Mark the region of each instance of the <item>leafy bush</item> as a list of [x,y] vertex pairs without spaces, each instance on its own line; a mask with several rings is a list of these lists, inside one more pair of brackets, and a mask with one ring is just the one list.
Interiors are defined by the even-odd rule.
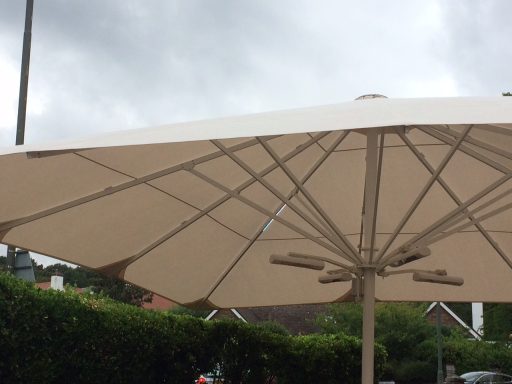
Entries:
[[[125,383],[140,382],[163,383],[191,383],[202,373],[218,370],[227,383],[270,383],[275,377],[280,384],[321,382],[326,383],[342,382],[349,383],[359,382],[361,363],[361,341],[355,337],[340,335],[328,335],[290,336],[274,324],[252,325],[237,321],[208,321],[190,316],[145,310],[94,294],[78,294],[71,290],[64,292],[50,290],[45,291],[0,272],[0,383],[36,383],[59,382],[89,383],[94,382]],[[377,367],[379,373],[385,361],[385,352],[382,346],[376,345]]]
[[211,324],[199,319],[179,317],[157,312],[143,310],[93,295],[80,295],[73,292],[43,291],[5,274],[0,274],[0,383],[16,382],[74,382],[79,383],[102,382],[191,382],[202,372],[210,369],[210,359],[204,346],[208,341]]
[[[279,383],[291,383],[295,384],[302,383],[346,383],[351,384],[360,382],[361,368],[361,342],[358,338],[341,334],[331,335],[314,335],[298,336],[291,338],[290,342],[291,351],[277,359],[279,367],[274,368],[278,371]],[[376,377],[380,376],[386,357],[386,353],[383,347],[379,344],[375,345]]]
[[236,383],[262,383],[275,376],[274,360],[278,354],[286,353],[290,338],[269,330],[264,327],[252,325],[238,321],[225,321],[213,321],[211,344],[215,365],[227,384]]

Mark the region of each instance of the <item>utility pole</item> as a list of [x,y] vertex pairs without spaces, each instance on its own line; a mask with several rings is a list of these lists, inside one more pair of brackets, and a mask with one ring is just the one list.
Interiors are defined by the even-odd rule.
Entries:
[[442,360],[442,348],[441,317],[441,303],[437,301],[436,308],[436,323],[437,345],[437,360],[438,358],[437,367],[438,365],[437,374],[437,384],[443,384],[444,378]]
[[[27,103],[30,55],[31,48],[32,26],[32,20],[34,0],[27,0],[26,6],[25,23],[22,54],[19,97],[17,122],[16,139],[15,144],[20,145],[24,144],[26,113]],[[8,246],[7,251],[7,265],[8,269],[11,273],[15,273],[16,257],[16,249],[12,246]]]

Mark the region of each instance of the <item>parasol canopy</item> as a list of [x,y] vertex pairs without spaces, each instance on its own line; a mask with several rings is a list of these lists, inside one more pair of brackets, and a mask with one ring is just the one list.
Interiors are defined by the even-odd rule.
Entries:
[[[10,181],[0,186],[0,241],[116,276],[185,305],[224,308],[348,301],[356,291],[367,297],[374,288],[377,301],[472,301],[511,302],[512,294],[512,97],[492,98],[366,99],[333,105],[169,125],[154,128],[117,132],[76,141],[14,147],[0,151],[0,179]],[[377,276],[374,287],[365,287],[371,276]],[[291,268],[299,260],[308,268]]]

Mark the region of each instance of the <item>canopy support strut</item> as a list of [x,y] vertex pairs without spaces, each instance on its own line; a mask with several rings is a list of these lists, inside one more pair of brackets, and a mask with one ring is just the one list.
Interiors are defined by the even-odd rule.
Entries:
[[365,196],[365,208],[363,216],[363,236],[365,267],[363,267],[363,324],[362,357],[362,384],[373,384],[374,380],[374,346],[375,300],[375,276],[376,272],[375,267],[371,265],[374,251],[371,249],[376,229],[375,224],[374,215],[376,215],[375,205],[377,200],[377,195],[378,149],[378,136],[379,132],[376,130],[368,130],[366,134],[367,138],[366,163]]

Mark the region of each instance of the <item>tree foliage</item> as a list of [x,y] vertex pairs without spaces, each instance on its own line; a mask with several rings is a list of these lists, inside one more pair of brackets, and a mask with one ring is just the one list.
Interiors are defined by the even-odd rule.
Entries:
[[512,341],[512,304],[484,304],[484,336],[486,340],[504,342]]
[[[112,299],[137,306],[141,306],[145,303],[150,303],[152,300],[152,293],[146,290],[118,279],[104,276],[96,272],[80,267],[72,267],[66,264],[58,263],[44,267],[42,264],[39,264],[32,259],[36,282],[45,282],[50,281],[51,277],[56,274],[63,276],[64,284],[79,288],[86,288],[95,293],[104,295]],[[6,259],[4,256],[0,256],[0,271],[5,271]]]
[[169,310],[169,312],[175,315],[186,315],[199,318],[206,318],[211,311],[212,310],[204,309],[195,309],[189,308],[179,305],[177,305]]
[[460,332],[453,332],[445,339],[444,346],[444,353],[445,361],[452,363],[456,366],[458,372],[478,371],[487,370],[500,370],[504,372],[512,372],[512,346],[510,343],[469,340]]
[[[375,335],[376,341],[384,346],[387,352],[388,358],[383,370],[383,378],[392,379],[402,382],[412,382],[419,379],[435,381],[436,366],[435,353],[435,329],[424,317],[425,305],[402,303],[394,303],[390,304],[378,303],[376,307]],[[362,307],[358,304],[347,303],[343,304],[334,304],[330,306],[327,314],[319,316],[317,322],[324,332],[331,333],[340,332],[349,335],[361,337],[362,331]]]
[[[392,379],[399,382],[436,382],[437,349],[435,328],[428,321],[424,315],[426,307],[422,304],[404,303],[378,303],[376,307],[376,325],[375,330],[376,340],[386,348],[388,359],[384,369],[383,379]],[[512,329],[512,305],[504,304],[484,304],[484,314],[485,336],[489,341],[469,340],[467,333],[460,328],[442,328],[444,343],[443,362],[454,364],[459,373],[470,371],[500,369],[507,372],[512,371],[512,341],[509,337]],[[325,333],[339,332],[360,337],[362,320],[362,309],[360,305],[347,303],[348,304],[332,304],[325,315],[320,315],[317,321]],[[467,311],[471,304],[455,304],[454,309]]]

